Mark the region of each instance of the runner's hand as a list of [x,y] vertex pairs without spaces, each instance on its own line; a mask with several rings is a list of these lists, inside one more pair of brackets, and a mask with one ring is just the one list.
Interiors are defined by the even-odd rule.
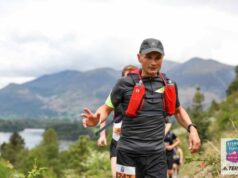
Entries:
[[189,136],[189,149],[191,153],[195,153],[198,152],[201,145],[201,142],[196,129],[193,127],[191,127],[191,130]]
[[174,147],[170,145],[167,145],[165,146],[166,150],[170,150],[169,151],[173,150]]
[[98,140],[97,141],[97,145],[100,146],[106,146],[107,144],[107,140],[105,136],[100,136]]
[[98,123],[100,118],[100,114],[98,113],[97,115],[93,114],[89,108],[84,108],[83,110],[83,114],[82,112],[81,116],[83,119],[83,125],[85,128],[90,127],[96,126]]

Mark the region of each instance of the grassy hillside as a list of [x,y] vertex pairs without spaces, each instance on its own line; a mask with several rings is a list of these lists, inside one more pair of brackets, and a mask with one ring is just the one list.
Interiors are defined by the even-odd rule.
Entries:
[[221,158],[220,160],[221,148],[221,138],[238,138],[238,90],[227,97],[226,100],[220,103],[214,103],[206,114],[207,114],[208,118],[211,122],[206,132],[209,132],[210,136],[208,140],[203,140],[202,149],[199,154],[191,155],[187,148],[187,134],[183,132],[177,132],[179,136],[182,140],[182,144],[181,144],[185,154],[185,164],[181,168],[180,176],[187,178],[221,178],[219,177],[228,178],[234,178],[238,176],[221,176],[220,164]]

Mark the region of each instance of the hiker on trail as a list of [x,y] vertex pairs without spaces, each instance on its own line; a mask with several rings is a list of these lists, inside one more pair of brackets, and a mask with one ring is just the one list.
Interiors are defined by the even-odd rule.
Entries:
[[[121,131],[122,120],[118,119],[120,120],[113,123],[113,129],[112,138],[110,146],[110,155],[111,163],[112,177],[115,178],[116,178],[116,157],[117,153],[116,151],[117,141],[119,140]],[[100,106],[98,110],[100,109],[101,110],[96,112],[103,112],[104,108],[106,110],[112,108],[115,110],[114,116],[114,120],[115,120],[120,117],[123,117],[121,116],[122,114],[121,107],[114,109],[110,99],[110,95],[109,95],[104,105]],[[107,145],[107,141],[105,129],[100,132],[100,136],[98,140],[97,141],[97,145],[100,146],[105,146]],[[122,71],[122,77],[127,76],[127,74],[131,71],[136,69],[137,67],[132,65],[128,65],[124,67]],[[172,123],[168,120],[167,120],[165,128],[165,134],[169,131],[172,125]],[[106,122],[102,122],[100,125],[100,129],[104,128],[106,124]],[[101,117],[101,120],[107,119]]]
[[[110,146],[110,155],[111,163],[112,177],[115,178],[116,178],[116,158],[117,154],[116,149],[118,139],[119,141],[120,136],[122,120],[118,117],[123,117],[121,116],[122,114],[121,107],[119,107],[115,109],[114,114],[114,119],[118,119],[118,121],[113,123],[113,129],[112,138]],[[98,146],[106,146],[107,144],[106,134],[105,129],[100,132],[100,136],[98,140],[97,141]],[[110,100],[110,95],[109,95],[107,100],[106,100],[105,104],[98,108],[101,110],[97,112],[103,112],[104,108],[105,110],[109,110],[114,109],[112,104]],[[137,67],[132,65],[128,65],[124,67],[122,71],[122,77],[127,76],[128,72],[137,68]],[[101,128],[105,127],[106,123],[107,122],[103,122],[100,124],[100,128]],[[101,117],[102,120],[107,119]]]
[[173,157],[174,149],[180,142],[179,138],[171,131],[169,131],[166,135],[164,139],[165,147],[166,151],[167,163],[167,173],[169,177],[170,178],[172,178],[173,174]]
[[[167,168],[164,141],[165,119],[168,115],[174,115],[181,126],[188,130],[189,137],[189,148],[192,153],[194,153],[198,151],[200,147],[200,139],[197,132],[196,127],[192,122],[189,116],[185,110],[180,104],[176,84],[159,71],[163,62],[164,54],[164,50],[161,42],[156,39],[145,39],[142,43],[137,57],[141,65],[141,69],[118,80],[112,90],[110,97],[112,104],[116,109],[120,104],[125,112],[124,111],[122,122],[121,136],[117,144],[117,160],[116,171],[117,177],[128,176],[139,178],[145,178],[149,177],[160,178],[166,178],[166,172]],[[104,113],[96,112],[94,115],[88,108],[84,108],[84,113],[81,114],[84,126],[91,127],[103,122],[105,120],[100,120],[100,115],[104,115],[109,113]]]
[[173,175],[178,177],[179,173],[180,166],[183,164],[183,153],[182,149],[178,146],[177,145],[174,149],[173,158]]

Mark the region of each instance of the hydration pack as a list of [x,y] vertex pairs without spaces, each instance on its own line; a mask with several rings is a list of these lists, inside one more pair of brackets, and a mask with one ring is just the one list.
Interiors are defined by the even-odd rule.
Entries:
[[166,108],[164,108],[167,113],[167,115],[171,116],[175,113],[176,105],[176,90],[175,86],[176,87],[174,83],[173,84],[171,80],[170,79],[168,84],[167,82],[164,78],[163,74],[160,73],[160,77],[163,81],[165,85],[164,94],[164,107]]
[[[134,74],[138,75],[139,79],[139,82],[135,84],[128,106],[125,112],[125,115],[132,118],[137,116],[137,112],[143,107],[144,101],[145,89],[139,69],[134,70],[128,73],[130,74]],[[164,109],[169,116],[173,115],[175,113],[176,105],[176,90],[175,85],[172,81],[168,80],[170,82],[167,82],[164,78],[164,74],[160,73],[159,75],[161,79],[162,79],[165,86],[164,89],[164,94],[163,101]],[[121,112],[121,114],[117,115],[115,115],[113,120],[109,123],[108,123],[102,128],[98,130],[95,134],[97,135],[102,131],[113,124],[113,123],[117,123],[121,121],[122,119],[123,107],[122,109],[119,105]]]
[[[138,75],[139,79],[139,83],[136,83],[133,89],[132,95],[131,95],[129,103],[125,113],[128,117],[132,117],[132,118],[137,116],[137,112],[143,107],[145,91],[145,89],[139,69],[134,70],[129,73]],[[171,80],[170,79],[168,83],[161,72],[159,75],[163,82],[165,86],[164,87],[164,92],[163,103],[165,112],[170,116],[174,114],[175,113],[176,105],[176,87],[174,83],[173,84]]]
[[129,73],[134,73],[138,75],[139,77],[139,83],[136,83],[136,84],[133,89],[132,95],[131,95],[129,103],[127,108],[125,112],[127,116],[131,117],[135,117],[137,115],[137,111],[141,109],[143,105],[144,97],[145,93],[145,89],[140,73],[139,69],[137,69]]

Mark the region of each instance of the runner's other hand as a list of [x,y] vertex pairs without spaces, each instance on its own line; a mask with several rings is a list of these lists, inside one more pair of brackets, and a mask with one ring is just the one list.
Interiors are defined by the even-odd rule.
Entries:
[[95,115],[96,114],[93,114],[89,108],[84,108],[83,110],[83,114],[82,112],[81,116],[83,119],[83,125],[85,128],[90,127],[96,126],[98,123],[100,119],[100,115],[99,113]]
[[97,141],[97,145],[100,146],[106,146],[107,144],[107,140],[105,136],[100,136],[98,140]]

